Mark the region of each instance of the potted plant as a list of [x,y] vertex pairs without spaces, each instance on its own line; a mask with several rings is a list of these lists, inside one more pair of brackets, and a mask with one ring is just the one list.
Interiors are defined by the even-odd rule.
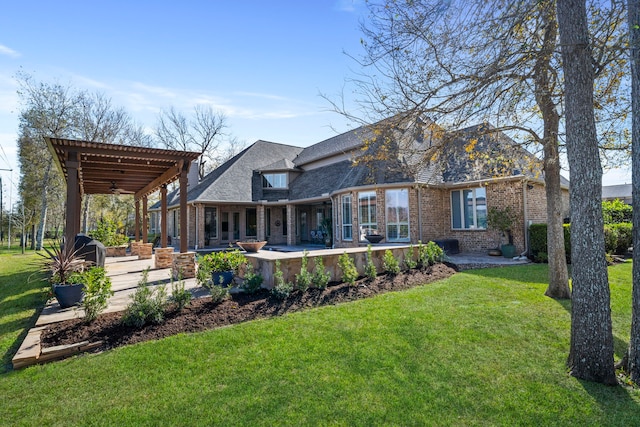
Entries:
[[324,217],[321,222],[320,224],[320,228],[322,232],[324,237],[325,247],[330,248],[332,247],[332,221],[331,217]]
[[229,285],[233,279],[234,275],[242,265],[246,262],[245,256],[237,249],[234,250],[220,251],[210,253],[202,257],[198,265],[198,280],[201,284],[205,284],[208,279],[210,273],[213,284],[225,286]]
[[82,300],[84,284],[79,281],[81,277],[77,274],[84,270],[86,264],[84,260],[78,256],[78,250],[74,250],[73,246],[68,246],[63,249],[59,244],[48,248],[43,248],[47,254],[37,253],[45,259],[43,266],[43,271],[49,275],[49,280],[52,286],[52,290],[61,308],[67,308],[76,305]]
[[[503,256],[506,258],[512,258],[515,254],[515,246],[513,243],[513,238],[511,232],[512,225],[515,219],[515,215],[511,208],[507,206],[503,209],[499,209],[494,207],[490,208],[487,215],[487,219],[488,227],[498,230],[501,234],[500,237],[499,246]],[[507,239],[507,244],[502,243],[505,236]]]

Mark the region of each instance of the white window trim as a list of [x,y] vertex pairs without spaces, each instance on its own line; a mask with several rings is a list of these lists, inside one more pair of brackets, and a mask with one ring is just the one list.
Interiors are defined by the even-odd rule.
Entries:
[[[464,231],[475,230],[486,230],[486,227],[478,227],[477,208],[477,201],[476,190],[483,189],[483,187],[476,187],[474,188],[463,188],[451,190],[450,194],[451,220],[451,229],[454,230]],[[454,225],[453,206],[453,192],[456,191],[460,192],[461,196],[459,200],[460,204],[461,225],[464,225],[464,197],[462,197],[464,190],[471,190],[473,195],[472,213],[473,215],[473,223],[470,227],[466,228],[464,226],[456,228]],[[486,197],[486,188],[485,190],[485,199]]]
[[[344,241],[353,241],[353,198],[351,194],[341,196],[341,205],[342,227],[342,237]],[[345,199],[347,198],[349,199],[350,213],[350,217],[345,219],[344,214]],[[345,235],[345,227],[349,226],[351,230],[351,237],[346,239]]]

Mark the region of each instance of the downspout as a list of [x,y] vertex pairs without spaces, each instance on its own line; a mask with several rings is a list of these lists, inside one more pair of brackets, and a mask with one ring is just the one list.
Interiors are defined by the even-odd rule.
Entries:
[[527,196],[528,186],[528,182],[525,178],[523,181],[523,208],[524,230],[524,241],[525,245],[524,251],[520,256],[526,256],[529,251],[529,246],[528,223],[528,200]]
[[421,190],[421,186],[419,185],[417,186],[418,196],[418,230],[419,236],[418,234],[419,239],[417,240],[422,241],[422,211]]
[[198,248],[198,244],[199,240],[198,239],[198,224],[199,224],[198,220],[199,206],[195,204],[194,203],[195,213],[195,249],[197,252]]

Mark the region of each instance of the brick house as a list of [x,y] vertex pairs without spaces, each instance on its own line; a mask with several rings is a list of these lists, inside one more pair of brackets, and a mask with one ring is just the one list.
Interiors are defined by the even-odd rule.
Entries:
[[[304,148],[259,140],[197,182],[197,176],[190,176],[188,195],[188,246],[197,249],[225,245],[247,239],[267,240],[269,244],[303,245],[324,244],[326,217],[331,219],[332,246],[340,248],[367,245],[365,234],[374,232],[381,235],[385,243],[413,243],[444,239],[457,239],[461,251],[487,250],[497,246],[501,238],[499,232],[487,228],[487,212],[492,207],[511,207],[517,216],[512,233],[517,252],[526,251],[526,229],[530,223],[546,222],[546,199],[540,161],[501,132],[492,131],[489,125],[478,125],[443,136],[426,135],[425,130],[397,133],[398,140],[411,135],[410,145],[416,149],[407,155],[396,141],[385,147],[394,154],[381,158],[375,155],[384,147],[374,142],[382,137],[374,130],[376,125],[358,128]],[[177,210],[178,194],[174,192],[168,195],[168,230],[174,245],[182,238]],[[568,181],[563,180],[564,215],[569,211]],[[151,228],[157,226],[158,204],[151,208]],[[368,150],[374,154],[370,163],[358,162]]]

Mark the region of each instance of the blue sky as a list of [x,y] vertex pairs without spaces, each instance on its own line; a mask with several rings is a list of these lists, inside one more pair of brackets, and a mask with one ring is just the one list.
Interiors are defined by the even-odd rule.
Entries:
[[[124,107],[136,121],[152,130],[159,110],[173,106],[187,113],[197,104],[207,104],[227,115],[230,133],[249,144],[259,139],[301,146],[306,146],[350,129],[350,124],[333,111],[320,92],[336,99],[343,90],[346,79],[358,71],[357,64],[344,53],[361,54],[359,23],[366,14],[364,0],[267,0],[153,1],[148,0],[74,1],[49,2],[23,0],[3,3],[0,19],[0,168],[14,168],[12,179],[17,183],[19,173],[15,154],[19,106],[14,75],[21,69],[40,81],[55,81],[72,84],[76,88],[102,92],[112,99],[114,105]],[[607,174],[605,184],[630,182],[630,172]],[[10,172],[1,172],[6,197]]]

